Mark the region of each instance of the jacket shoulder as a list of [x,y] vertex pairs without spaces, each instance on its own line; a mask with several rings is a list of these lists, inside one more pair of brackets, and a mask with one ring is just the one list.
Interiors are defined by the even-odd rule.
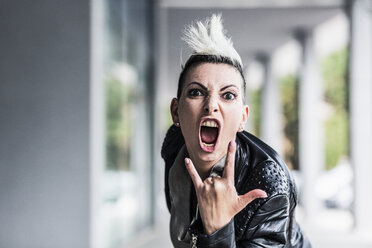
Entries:
[[260,163],[253,168],[245,179],[243,184],[239,186],[239,195],[244,194],[254,189],[261,189],[267,193],[267,198],[260,199],[256,199],[250,203],[240,212],[235,217],[235,230],[238,239],[241,239],[244,234],[249,228],[247,227],[252,225],[259,220],[253,218],[260,215],[265,216],[269,213],[274,213],[278,214],[280,212],[280,216],[288,216],[288,212],[281,212],[276,208],[290,210],[291,194],[292,190],[291,189],[290,181],[282,167],[275,162],[269,160]]
[[238,144],[239,149],[238,164],[236,164],[236,170],[239,174],[236,176],[237,188],[239,193],[242,194],[254,189],[263,189],[269,196],[275,194],[283,194],[288,195],[292,193],[296,194],[293,180],[290,172],[287,166],[275,150],[258,138],[251,134],[246,132],[241,132],[238,137]]
[[278,194],[290,195],[291,191],[290,179],[285,172],[282,166],[274,161],[268,160],[269,161],[264,161],[257,165],[253,167],[250,174],[247,178],[243,191],[247,191],[254,189],[260,189],[264,190],[267,194],[269,196],[273,195]]
[[289,209],[295,206],[296,198],[296,191],[294,183],[288,168],[285,163],[273,149],[265,143],[253,135],[246,132],[238,133],[237,141],[239,153],[235,167],[237,174],[235,178],[236,187],[239,195],[244,194],[254,189],[262,189],[267,193],[268,197],[264,199],[256,199],[249,204],[240,212],[235,217],[235,230],[238,238],[241,238],[253,216],[260,211],[267,210],[267,205],[273,207],[273,204],[264,205],[266,202],[281,201],[288,203],[282,205],[289,206]]

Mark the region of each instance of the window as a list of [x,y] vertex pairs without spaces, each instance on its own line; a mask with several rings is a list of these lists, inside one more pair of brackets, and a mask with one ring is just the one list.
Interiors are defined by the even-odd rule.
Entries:
[[135,233],[142,229],[150,223],[151,212],[150,181],[150,138],[149,103],[146,96],[149,84],[148,80],[151,67],[149,57],[151,44],[148,35],[150,34],[149,29],[151,5],[149,0],[106,0],[105,5],[104,63],[105,107],[106,118],[105,122],[106,142],[106,162],[104,178],[104,190],[103,195],[104,247],[121,247],[133,237]]

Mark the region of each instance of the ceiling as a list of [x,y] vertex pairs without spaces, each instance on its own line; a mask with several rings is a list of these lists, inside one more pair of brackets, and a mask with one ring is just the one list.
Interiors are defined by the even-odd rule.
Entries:
[[[224,21],[224,27],[227,31],[228,36],[232,37],[235,48],[241,56],[245,64],[250,60],[259,55],[272,53],[274,50],[293,38],[296,32],[300,30],[311,30],[318,25],[333,17],[343,11],[343,7],[340,1],[331,1],[331,4],[325,5],[326,1],[322,1],[323,4],[310,4],[317,1],[307,1],[305,6],[304,1],[281,1],[288,4],[274,5],[273,7],[267,4],[263,6],[253,5],[246,5],[256,1],[231,0],[230,4],[219,4],[219,8],[211,8],[205,5],[199,7],[196,1],[188,2],[188,5],[182,6],[180,1],[172,1],[163,1],[167,15],[167,38],[168,68],[169,76],[171,81],[177,80],[181,66],[181,52],[182,54],[182,63],[186,61],[191,52],[185,45],[181,38],[184,27],[190,24],[195,20],[202,20],[214,13],[222,13],[222,17]],[[215,1],[218,3],[229,3],[229,1]],[[246,4],[239,7],[238,2]]]

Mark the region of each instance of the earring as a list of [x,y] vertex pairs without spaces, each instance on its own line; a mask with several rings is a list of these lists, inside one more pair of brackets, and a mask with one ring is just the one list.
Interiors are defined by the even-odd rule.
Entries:
[[180,127],[180,123],[178,122],[177,122],[173,124],[177,127]]

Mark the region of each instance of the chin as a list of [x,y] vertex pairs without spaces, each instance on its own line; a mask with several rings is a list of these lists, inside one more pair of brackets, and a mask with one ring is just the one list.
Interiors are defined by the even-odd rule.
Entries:
[[200,160],[206,162],[217,162],[218,158],[217,154],[211,153],[207,154],[201,154],[199,157]]
[[203,161],[207,163],[211,163],[211,162],[215,163],[219,161],[219,160],[226,154],[216,149],[212,152],[205,152],[202,150],[201,149],[198,155],[198,159],[199,157],[200,161]]

